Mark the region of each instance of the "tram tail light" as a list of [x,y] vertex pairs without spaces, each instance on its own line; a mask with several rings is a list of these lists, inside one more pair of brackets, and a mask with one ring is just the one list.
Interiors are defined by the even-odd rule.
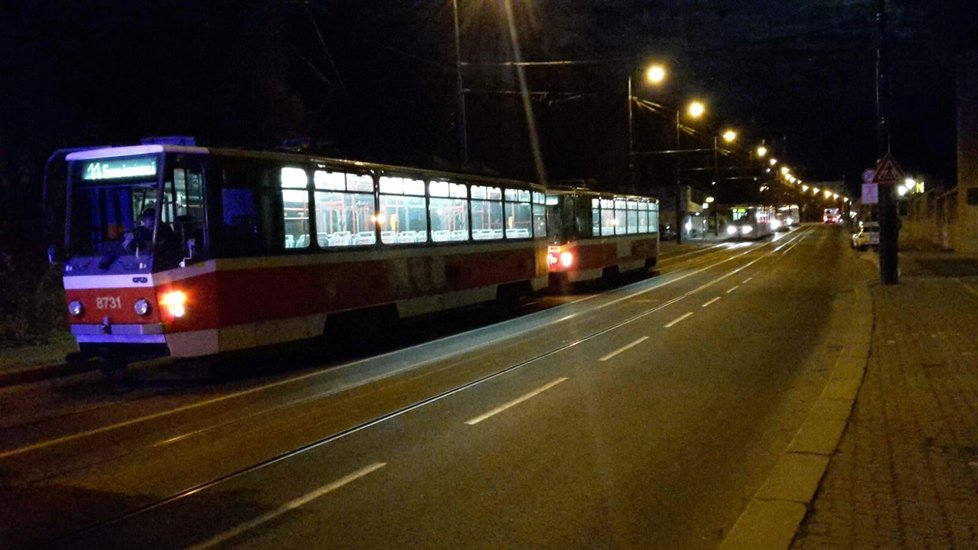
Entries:
[[159,301],[161,307],[171,316],[175,318],[180,318],[184,316],[186,312],[186,303],[187,299],[185,293],[176,289],[175,291],[169,291],[161,295]]
[[561,267],[568,268],[572,266],[574,262],[574,255],[569,251],[564,251],[560,253],[559,260]]

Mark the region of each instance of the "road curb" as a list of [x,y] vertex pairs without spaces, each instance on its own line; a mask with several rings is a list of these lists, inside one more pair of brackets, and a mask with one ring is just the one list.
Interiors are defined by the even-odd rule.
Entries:
[[20,370],[0,373],[0,388],[4,388],[19,385],[39,382],[52,379],[76,375],[96,370],[96,366],[83,361],[63,362],[46,364]]
[[823,476],[844,432],[862,382],[870,352],[874,318],[872,298],[868,287],[860,285],[854,289],[854,308],[863,314],[853,316],[855,321],[833,366],[828,382],[772,471],[720,544],[720,548],[725,550],[789,548],[810,507]]

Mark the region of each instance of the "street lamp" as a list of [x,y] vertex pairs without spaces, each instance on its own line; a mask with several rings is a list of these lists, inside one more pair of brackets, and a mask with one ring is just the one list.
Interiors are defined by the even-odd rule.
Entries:
[[768,149],[763,145],[761,145],[756,148],[756,154],[758,158],[761,158],[765,157],[768,152]]
[[[630,71],[627,82],[628,132],[628,159],[629,179],[630,183],[634,188],[634,145],[633,98],[633,90],[632,75]],[[666,79],[666,70],[664,66],[660,64],[652,64],[645,71],[645,81],[654,85],[660,85]]]
[[[676,210],[676,224],[677,244],[681,244],[682,240],[683,219],[684,217],[681,180],[681,145],[680,141],[681,137],[681,109],[677,109],[676,114],[676,184],[675,188],[676,196],[675,206]],[[691,101],[686,108],[687,114],[691,119],[696,119],[700,117],[704,114],[706,109],[704,104],[699,101]]]
[[[718,139],[719,135],[714,135],[713,143],[714,159],[714,175],[712,185],[715,186],[718,180]],[[726,129],[721,135],[723,139],[726,143],[731,143],[735,141],[737,137],[737,132],[731,129]]]

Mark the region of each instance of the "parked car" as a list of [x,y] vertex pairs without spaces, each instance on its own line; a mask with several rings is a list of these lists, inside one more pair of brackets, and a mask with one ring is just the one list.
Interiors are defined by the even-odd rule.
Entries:
[[861,222],[859,224],[859,230],[852,235],[851,247],[863,250],[871,246],[875,247],[879,245],[879,223],[871,221]]

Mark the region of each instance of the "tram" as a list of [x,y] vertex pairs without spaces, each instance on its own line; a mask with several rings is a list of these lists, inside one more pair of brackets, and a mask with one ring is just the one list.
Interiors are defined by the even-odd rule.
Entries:
[[730,207],[730,221],[726,228],[727,235],[732,238],[745,239],[759,239],[772,235],[775,229],[775,210],[772,206],[741,205]]
[[796,226],[800,223],[800,215],[799,206],[796,204],[778,206],[775,216],[775,231],[787,231]]
[[557,286],[609,277],[628,271],[651,268],[656,265],[659,247],[659,220],[658,201],[651,197],[615,194],[590,190],[586,188],[569,186],[549,188],[546,196],[549,251],[550,285]]
[[190,141],[177,144],[156,142],[76,151],[67,155],[65,258],[63,277],[70,327],[84,356],[97,356],[116,363],[152,356],[202,356],[327,335],[346,312],[382,311],[408,317],[493,300],[509,300],[545,288],[549,274],[544,187],[524,182],[296,154],[201,147]]

